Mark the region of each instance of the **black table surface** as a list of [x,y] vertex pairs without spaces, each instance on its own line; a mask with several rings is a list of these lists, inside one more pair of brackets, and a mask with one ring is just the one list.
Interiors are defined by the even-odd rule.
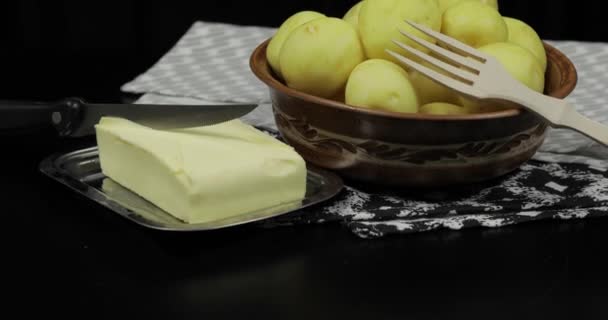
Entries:
[[[360,239],[339,225],[315,225],[266,229],[244,226],[209,232],[175,234],[145,229],[89,201],[38,172],[38,163],[47,155],[94,145],[94,138],[58,139],[49,131],[1,137],[0,190],[3,241],[2,264],[10,268],[4,275],[9,285],[11,306],[28,305],[18,309],[23,313],[43,312],[48,315],[76,314],[104,318],[125,315],[154,318],[215,316],[228,319],[237,315],[285,319],[326,318],[341,316],[351,318],[385,318],[440,319],[450,317],[509,319],[516,317],[548,319],[597,318],[608,315],[605,305],[608,285],[606,246],[608,242],[608,219],[539,222],[496,229],[481,228],[456,231],[439,231],[369,240]],[[101,89],[96,95],[120,99],[120,91]]]
[[[38,163],[49,154],[95,145],[94,138],[59,139],[50,131],[0,137],[0,188],[3,280],[0,286],[9,297],[3,299],[3,311],[16,310],[21,317],[34,314],[114,319],[130,316],[140,319],[206,319],[243,317],[277,319],[461,319],[607,319],[608,261],[605,248],[608,241],[608,219],[545,221],[494,229],[481,228],[456,231],[446,230],[369,240],[360,239],[338,224],[314,225],[265,229],[243,226],[218,231],[194,233],[169,233],[145,229],[91,202],[38,172]],[[92,47],[82,51],[71,48],[45,51],[11,50],[10,46],[0,53],[2,98],[51,99],[74,95],[97,101],[130,101],[119,90],[120,86],[154,62],[172,43],[167,42],[145,56],[146,45],[129,55],[114,48]],[[176,28],[174,34],[163,36],[173,40],[185,30]]]

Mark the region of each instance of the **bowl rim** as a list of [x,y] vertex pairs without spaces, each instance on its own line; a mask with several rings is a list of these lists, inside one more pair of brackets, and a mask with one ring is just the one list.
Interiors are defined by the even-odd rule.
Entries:
[[[312,103],[319,104],[341,110],[364,114],[368,115],[407,120],[457,121],[497,119],[515,117],[520,116],[530,111],[518,108],[497,111],[473,114],[457,115],[437,115],[414,113],[405,113],[356,107],[337,101],[316,96],[288,87],[276,78],[270,71],[270,67],[266,57],[266,49],[272,37],[270,37],[258,45],[251,54],[249,60],[249,66],[251,70],[257,78],[267,85],[283,93]],[[547,58],[559,62],[562,79],[559,87],[548,95],[557,98],[562,99],[566,97],[573,91],[577,84],[578,80],[578,76],[576,68],[572,61],[563,53],[553,46],[543,40]]]

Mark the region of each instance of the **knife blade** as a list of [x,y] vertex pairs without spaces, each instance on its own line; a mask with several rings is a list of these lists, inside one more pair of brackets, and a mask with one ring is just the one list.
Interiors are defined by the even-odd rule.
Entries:
[[79,98],[68,98],[55,103],[28,102],[0,102],[0,131],[38,126],[49,124],[55,127],[60,136],[67,137],[80,137],[94,134],[96,125],[102,117],[118,117],[127,119],[152,128],[162,130],[203,126],[224,122],[242,117],[256,108],[257,104],[226,104],[204,105],[150,104],[123,104],[89,103]]
[[[203,126],[220,123],[242,117],[253,110],[258,105],[252,104],[202,105],[142,104],[113,104],[87,103],[80,99],[69,99],[67,112],[56,111],[52,116],[53,124],[57,127],[66,135],[77,137],[93,134],[95,125],[99,122],[102,117],[109,116],[124,118],[149,127],[162,130]],[[67,130],[61,130],[62,127],[74,118],[78,120],[67,126]],[[63,115],[68,115],[67,119],[63,119]]]

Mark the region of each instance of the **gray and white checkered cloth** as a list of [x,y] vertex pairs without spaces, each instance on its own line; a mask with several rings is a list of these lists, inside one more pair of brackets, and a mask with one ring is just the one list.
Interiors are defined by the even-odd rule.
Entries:
[[[191,27],[169,52],[147,71],[124,85],[122,91],[145,94],[137,102],[162,103],[198,104],[218,102],[243,102],[260,104],[260,108],[245,118],[248,123],[275,128],[269,104],[268,90],[251,72],[249,66],[249,58],[255,47],[274,34],[275,28],[251,26],[242,26],[220,23],[196,22]],[[572,41],[547,41],[568,56],[576,66],[579,77],[579,81],[575,91],[566,99],[572,103],[585,115],[597,121],[608,124],[608,44]],[[535,157],[539,160],[561,162],[581,162],[598,166],[605,166],[603,159],[608,159],[608,152],[591,140],[571,130],[559,129],[552,129],[542,147]]]
[[273,35],[275,29],[262,27],[240,26],[218,23],[196,22],[168,53],[164,56],[150,69],[122,87],[122,91],[138,93],[153,93],[170,96],[195,98],[211,101],[239,102],[248,103],[269,103],[269,97],[265,87],[249,70],[249,58],[254,48]]

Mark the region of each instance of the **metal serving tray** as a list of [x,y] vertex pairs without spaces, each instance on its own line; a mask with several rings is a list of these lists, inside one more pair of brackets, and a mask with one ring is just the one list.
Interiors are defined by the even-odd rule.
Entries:
[[300,202],[243,214],[236,217],[203,223],[191,224],[182,221],[157,207],[153,204],[108,178],[101,171],[97,146],[64,154],[58,154],[52,155],[42,161],[39,167],[41,172],[78,193],[122,216],[140,225],[153,229],[171,231],[200,231],[218,229],[266,219],[285,214],[328,200],[340,192],[343,187],[343,183],[340,177],[333,173],[308,165],[306,197]]

